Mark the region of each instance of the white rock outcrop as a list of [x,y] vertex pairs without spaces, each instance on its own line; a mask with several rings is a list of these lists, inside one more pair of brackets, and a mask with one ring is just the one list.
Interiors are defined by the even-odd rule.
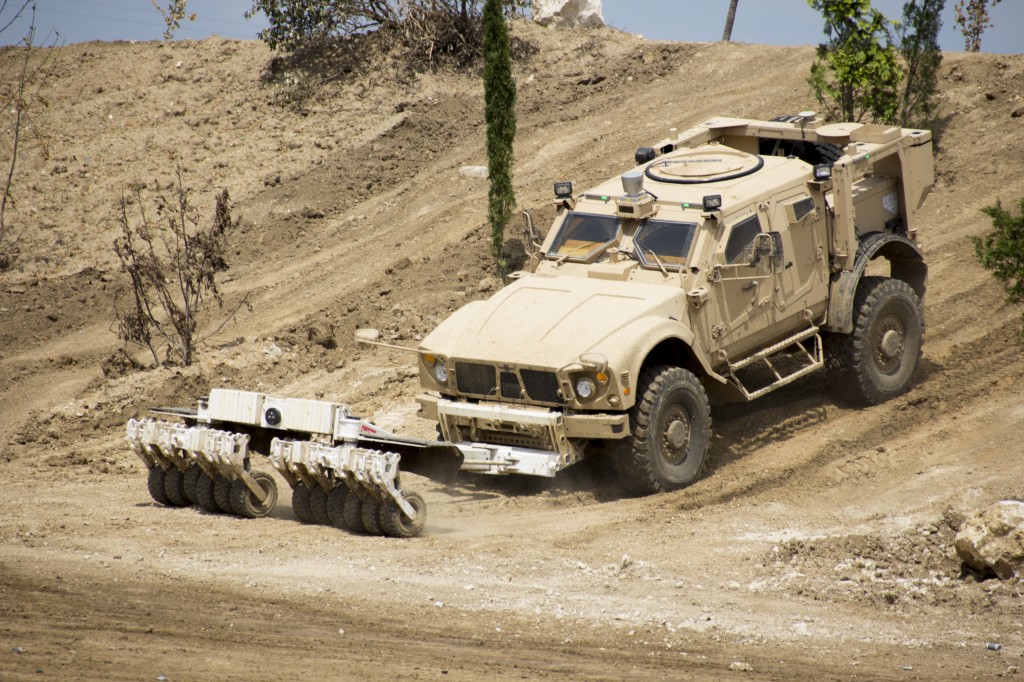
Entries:
[[605,25],[601,0],[533,0],[532,7],[533,20],[540,25],[557,28],[598,27]]
[[1004,500],[965,521],[956,535],[955,544],[956,551],[963,561],[984,575],[994,574],[1001,579],[1009,579],[1018,576],[1024,577],[1024,501]]

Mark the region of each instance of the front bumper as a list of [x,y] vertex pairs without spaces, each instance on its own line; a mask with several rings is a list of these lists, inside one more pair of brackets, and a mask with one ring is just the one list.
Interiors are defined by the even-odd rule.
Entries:
[[444,439],[454,443],[475,443],[507,446],[539,452],[552,452],[558,455],[558,469],[564,468],[578,461],[584,454],[576,441],[587,439],[619,439],[628,435],[628,415],[624,413],[590,413],[566,415],[556,410],[486,402],[472,403],[454,401],[428,394],[422,394],[416,397],[421,406],[420,416],[437,421]]

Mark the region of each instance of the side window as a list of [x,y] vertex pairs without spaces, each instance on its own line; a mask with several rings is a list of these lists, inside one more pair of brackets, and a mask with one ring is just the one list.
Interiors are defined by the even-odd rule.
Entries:
[[815,209],[814,199],[806,196],[792,200],[785,204],[785,213],[789,224],[795,224],[800,222]]
[[761,227],[758,218],[754,215],[736,224],[732,228],[725,250],[726,264],[735,264],[743,258],[745,250],[751,245],[757,235],[761,233]]

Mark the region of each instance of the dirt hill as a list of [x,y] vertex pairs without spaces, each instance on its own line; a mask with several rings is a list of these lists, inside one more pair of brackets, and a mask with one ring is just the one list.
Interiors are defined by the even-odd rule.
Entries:
[[[946,54],[942,71],[937,184],[926,205],[921,236],[930,266],[925,357],[913,390],[878,408],[856,409],[836,398],[823,379],[799,383],[760,401],[718,411],[710,472],[685,491],[639,499],[606,499],[583,470],[539,487],[470,481],[449,489],[418,481],[431,507],[426,534],[408,543],[298,524],[285,499],[271,518],[252,522],[154,505],[146,493],[144,467],[123,443],[123,422],[154,405],[190,405],[213,385],[337,400],[399,432],[429,436],[433,426],[414,417],[417,385],[409,355],[356,349],[351,332],[374,325],[397,341],[414,341],[461,304],[494,289],[486,250],[485,181],[460,175],[461,166],[485,164],[481,84],[473,74],[417,73],[376,52],[308,97],[309,81],[258,43],[214,39],[166,44],[90,43],[66,47],[43,91],[49,106],[33,118],[32,143],[20,160],[10,267],[0,284],[0,680],[60,675],[96,679],[442,678],[705,679],[992,679],[1024,666],[1021,583],[963,580],[951,539],[961,517],[1024,489],[1024,357],[1017,335],[1020,311],[1003,306],[1001,288],[976,264],[968,238],[991,224],[979,208],[1024,197],[1024,96],[1024,56]],[[814,49],[731,44],[660,44],[609,29],[554,33],[517,23],[516,35],[537,49],[515,67],[519,91],[516,184],[518,201],[543,225],[550,220],[551,181],[570,178],[585,187],[631,166],[634,149],[715,114],[761,118],[813,108],[805,81]],[[252,306],[210,341],[196,367],[129,371],[110,330],[115,296],[125,287],[112,249],[120,196],[141,183],[149,193],[169,188],[180,165],[196,206],[210,215],[215,193],[226,187],[240,226],[232,233],[224,312],[247,296]]]

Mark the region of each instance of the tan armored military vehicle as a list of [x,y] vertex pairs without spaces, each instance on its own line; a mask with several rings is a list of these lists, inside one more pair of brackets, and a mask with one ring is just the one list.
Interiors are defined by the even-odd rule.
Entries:
[[568,182],[555,183],[556,219],[528,267],[489,300],[466,304],[424,339],[419,348],[421,415],[437,422],[443,439],[460,445],[463,470],[550,476],[600,449],[610,454],[630,487],[643,493],[683,488],[699,476],[706,460],[711,430],[710,400],[752,400],[830,364],[843,391],[863,404],[879,403],[907,390],[921,353],[927,267],[917,242],[918,212],[933,183],[931,132],[855,123],[826,124],[807,113],[768,121],[713,118],[636,153],[636,168],[581,194]]

